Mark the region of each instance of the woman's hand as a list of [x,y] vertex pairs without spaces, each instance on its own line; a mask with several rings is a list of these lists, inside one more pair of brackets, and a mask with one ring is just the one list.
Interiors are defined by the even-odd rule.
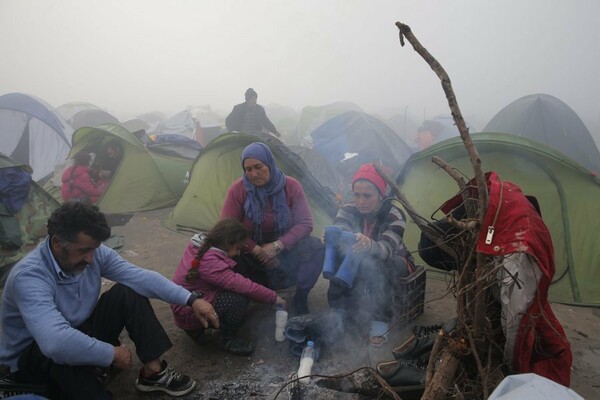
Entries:
[[282,306],[283,309],[287,309],[287,303],[284,299],[277,295],[275,305],[278,306]]
[[370,250],[373,242],[372,239],[365,235],[361,233],[356,233],[356,241],[353,246],[353,252],[365,252]]
[[274,241],[273,243],[269,243],[262,246],[262,252],[260,256],[261,257],[263,258],[262,261],[259,257],[259,259],[263,264],[266,263],[272,259],[277,257],[278,253],[278,252],[275,246],[275,245]]
[[252,249],[251,253],[265,268],[270,269],[275,268],[279,266],[279,261],[277,257],[277,253],[276,248],[274,243],[270,243],[262,246],[257,245]]

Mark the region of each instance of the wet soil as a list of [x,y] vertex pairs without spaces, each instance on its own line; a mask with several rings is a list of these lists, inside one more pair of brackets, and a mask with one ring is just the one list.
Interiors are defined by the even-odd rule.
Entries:
[[[323,388],[311,383],[300,387],[301,396],[295,398],[296,384],[287,384],[291,375],[297,370],[299,359],[290,353],[287,343],[279,343],[274,340],[274,310],[270,306],[251,304],[243,336],[256,342],[256,351],[249,357],[240,357],[225,353],[210,344],[199,346],[174,325],[170,309],[164,302],[152,300],[155,311],[174,345],[163,357],[178,371],[189,375],[197,381],[197,388],[182,399],[220,400],[237,399],[364,399],[376,397],[341,392]],[[431,273],[426,284],[425,313],[406,326],[395,326],[391,332],[390,341],[381,348],[369,347],[362,338],[348,335],[335,346],[326,350],[313,368],[313,374],[329,375],[346,374],[364,367],[374,368],[378,362],[392,359],[391,350],[409,337],[414,324],[428,325],[443,322],[454,315],[454,299],[447,292],[448,283]],[[113,232],[124,236],[124,247],[120,249],[122,255],[136,265],[159,272],[169,279],[172,275],[190,236],[171,231],[160,224],[170,209],[135,214],[126,225],[113,228]],[[553,308],[566,331],[572,346],[574,361],[572,372],[572,388],[586,399],[600,398],[600,313],[597,309],[553,304]],[[136,360],[131,370],[122,371],[112,377],[107,386],[116,399],[168,399],[167,395],[138,393],[133,386],[141,364]],[[321,279],[309,296],[309,308],[314,311],[327,309],[326,297],[327,281]],[[136,350],[124,331],[121,341],[132,350]],[[110,287],[111,282],[105,282],[105,288]]]

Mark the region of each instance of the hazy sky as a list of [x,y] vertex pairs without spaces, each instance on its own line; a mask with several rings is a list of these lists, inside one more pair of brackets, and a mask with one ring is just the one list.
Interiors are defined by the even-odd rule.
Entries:
[[297,0],[0,0],[1,94],[20,91],[40,97],[55,107],[70,101],[91,102],[123,118],[158,109],[169,115],[191,105],[209,104],[215,109],[228,113],[233,105],[242,101],[245,88],[255,87],[261,104],[277,103],[291,106],[298,111],[305,105],[321,105],[337,101],[352,101],[368,112],[387,115],[407,108],[416,121],[449,111],[438,78],[410,46],[400,47],[395,20],[410,25],[418,39],[438,59],[450,76],[464,116],[472,116],[476,126],[484,124],[502,107],[522,96],[539,92],[554,95],[572,107],[588,125],[600,123],[600,1],[596,0]]

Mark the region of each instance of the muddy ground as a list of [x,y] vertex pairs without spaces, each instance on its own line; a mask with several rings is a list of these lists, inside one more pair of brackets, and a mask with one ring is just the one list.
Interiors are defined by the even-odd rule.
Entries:
[[[292,385],[284,386],[290,375],[298,369],[298,359],[289,352],[287,343],[277,343],[274,339],[274,311],[271,307],[257,304],[251,306],[244,336],[256,340],[256,350],[250,357],[238,357],[223,352],[210,345],[200,347],[194,344],[188,336],[174,325],[169,306],[161,301],[153,301],[156,313],[175,345],[164,357],[176,370],[188,374],[198,381],[197,388],[183,399],[221,400],[234,399],[291,399],[290,392]],[[379,362],[392,359],[391,349],[400,344],[409,336],[413,324],[429,325],[446,320],[454,314],[454,299],[446,294],[447,284],[441,279],[435,279],[431,274],[427,281],[425,313],[406,326],[398,326],[393,330],[390,342],[382,348],[367,347],[364,341],[356,337],[347,337],[333,349],[328,349],[314,367],[312,373],[330,375],[349,373],[361,367],[374,366]],[[150,212],[138,213],[124,226],[113,228],[113,232],[124,236],[124,246],[120,250],[122,255],[135,264],[157,271],[170,279],[190,236],[171,231],[161,225],[161,220],[171,209],[164,209]],[[600,398],[600,310],[596,309],[553,304],[553,308],[564,327],[571,343],[574,356],[572,375],[572,388],[586,399]],[[118,399],[161,399],[170,397],[163,395],[143,394],[136,391],[133,384],[141,364],[136,360],[133,369],[120,372],[109,381],[108,387]],[[303,399],[366,399],[367,397],[354,394],[347,394],[309,384],[303,388]],[[325,309],[327,281],[321,279],[310,295],[309,306],[313,311]],[[123,342],[134,352],[134,348],[124,333]],[[111,282],[106,282],[104,287],[110,287]]]

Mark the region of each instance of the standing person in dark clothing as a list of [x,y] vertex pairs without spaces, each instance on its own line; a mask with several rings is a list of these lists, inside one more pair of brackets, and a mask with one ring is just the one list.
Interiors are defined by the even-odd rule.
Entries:
[[280,137],[279,133],[275,127],[268,118],[264,108],[256,103],[258,95],[254,89],[250,88],[245,93],[245,102],[234,106],[233,110],[226,119],[226,128],[230,131],[242,132],[252,134],[261,134],[264,129],[274,134],[275,136]]
[[[135,266],[124,259],[113,250],[101,243],[111,235],[105,216],[95,206],[84,203],[66,203],[53,212],[48,221],[48,238],[13,267],[4,286],[0,308],[0,363],[8,366],[17,383],[48,385],[52,399],[112,399],[111,395],[98,378],[97,369],[112,366],[123,369],[132,367],[132,355],[129,349],[120,344],[119,335],[125,327],[136,348],[136,353],[143,365],[134,386],[142,392],[160,391],[175,396],[186,395],[197,385],[194,380],[173,370],[161,356],[173,345],[154,313],[148,298],[157,298],[172,304],[186,305],[192,308],[199,321],[207,328],[209,323],[219,327],[218,318],[211,304],[156,272]],[[102,278],[109,279],[118,283],[101,295]]]

